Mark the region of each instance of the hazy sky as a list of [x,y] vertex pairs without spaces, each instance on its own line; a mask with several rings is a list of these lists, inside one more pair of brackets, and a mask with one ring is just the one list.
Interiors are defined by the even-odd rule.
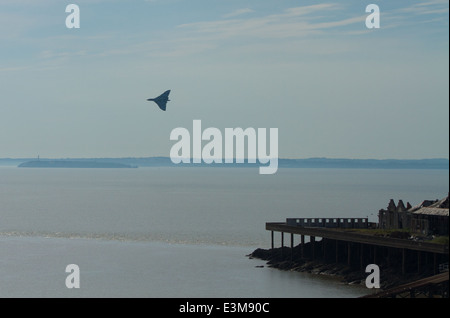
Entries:
[[[227,127],[279,128],[279,154],[281,158],[329,157],[334,158],[449,158],[449,0],[425,1],[372,1],[224,0],[72,0],[0,0],[0,157],[124,157],[168,156],[174,142],[169,139],[172,129],[183,126],[191,131],[193,119],[201,119],[203,128],[216,127],[223,131]],[[81,12],[81,29],[66,29],[66,4],[77,3]],[[365,7],[371,3],[377,4],[381,12],[381,28],[367,29]],[[172,90],[166,113],[146,100],[168,90]]]

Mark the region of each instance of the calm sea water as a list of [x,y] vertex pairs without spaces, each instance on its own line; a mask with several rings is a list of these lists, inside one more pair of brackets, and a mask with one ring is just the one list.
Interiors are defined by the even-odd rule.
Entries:
[[[436,170],[292,169],[281,169],[274,175],[259,175],[257,169],[241,168],[149,168],[127,169],[29,169],[10,167],[0,167],[0,297],[353,297],[368,293],[364,287],[342,285],[337,280],[314,275],[254,267],[265,263],[259,260],[250,260],[245,256],[258,247],[266,248],[270,247],[270,233],[264,230],[265,222],[283,221],[287,217],[369,217],[369,221],[376,221],[378,210],[387,206],[389,199],[409,201],[413,206],[427,199],[440,199],[447,195],[449,186],[448,171]],[[76,263],[80,269],[80,289],[67,289],[65,266]]]

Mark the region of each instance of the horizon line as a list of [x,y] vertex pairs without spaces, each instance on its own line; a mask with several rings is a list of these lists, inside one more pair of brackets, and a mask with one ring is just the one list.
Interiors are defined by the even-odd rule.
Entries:
[[[161,158],[165,158],[170,159],[170,156],[149,156],[145,157],[133,156],[120,156],[116,157],[15,157],[0,157],[0,160],[55,160],[78,159],[140,159]],[[442,157],[422,158],[417,159],[409,158],[401,158],[403,159],[395,158],[385,158],[381,159],[373,158],[350,158],[340,157],[336,158],[330,157],[314,157],[298,158],[300,157],[292,158],[284,158],[278,157],[278,160],[309,160],[313,159],[317,160],[319,159],[334,160],[376,160],[380,161],[387,160],[396,160],[401,161],[407,160],[412,161],[435,160],[445,160],[450,161],[450,159]],[[256,158],[235,158],[237,157],[229,158],[224,158],[223,156],[222,160],[230,159],[237,160],[235,159],[252,160],[259,160]],[[198,158],[190,157],[191,160],[196,159],[202,159]]]

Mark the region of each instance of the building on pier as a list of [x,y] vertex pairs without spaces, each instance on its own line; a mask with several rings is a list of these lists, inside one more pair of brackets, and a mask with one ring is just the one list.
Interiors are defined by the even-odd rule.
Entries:
[[395,201],[391,199],[387,208],[379,210],[379,222],[378,226],[382,229],[407,229],[413,233],[417,233],[425,235],[440,235],[449,236],[449,196],[440,200],[426,200],[413,208],[408,202],[406,207],[401,199],[396,206]]

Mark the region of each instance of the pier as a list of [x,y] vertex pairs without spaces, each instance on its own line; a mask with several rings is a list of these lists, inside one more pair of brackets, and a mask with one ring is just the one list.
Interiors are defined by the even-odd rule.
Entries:
[[[386,260],[389,265],[399,267],[402,275],[412,271],[419,273],[431,266],[433,274],[439,274],[439,264],[448,263],[449,245],[398,238],[377,236],[370,232],[376,224],[368,222],[367,218],[289,218],[284,222],[272,222],[266,223],[266,230],[271,231],[271,248],[274,249],[274,233],[278,231],[281,235],[281,247],[284,247],[284,234],[290,235],[291,254],[294,249],[294,236],[299,234],[301,255],[303,259],[306,238],[309,237],[312,259],[321,259],[326,262],[346,262],[350,267],[364,269],[369,264],[376,264],[382,260]],[[396,259],[401,259],[400,264],[394,264]],[[322,244],[317,244],[320,237]]]
[[[251,255],[268,261],[270,266],[284,270],[294,270],[337,275],[349,283],[363,283],[367,276],[366,269],[369,264],[376,264],[379,269],[381,289],[372,290],[373,294],[366,297],[449,297],[448,283],[449,279],[448,269],[449,255],[448,237],[449,233],[449,196],[439,200],[426,200],[413,207],[409,202],[405,205],[401,199],[397,204],[391,199],[387,208],[379,210],[378,223],[369,222],[368,218],[288,218],[283,222],[267,222],[264,227],[271,233],[271,246],[269,250],[257,249]],[[281,246],[275,246],[275,232],[280,234]],[[290,235],[290,248],[285,246],[285,235]],[[299,244],[295,245],[296,236],[300,238]]]

